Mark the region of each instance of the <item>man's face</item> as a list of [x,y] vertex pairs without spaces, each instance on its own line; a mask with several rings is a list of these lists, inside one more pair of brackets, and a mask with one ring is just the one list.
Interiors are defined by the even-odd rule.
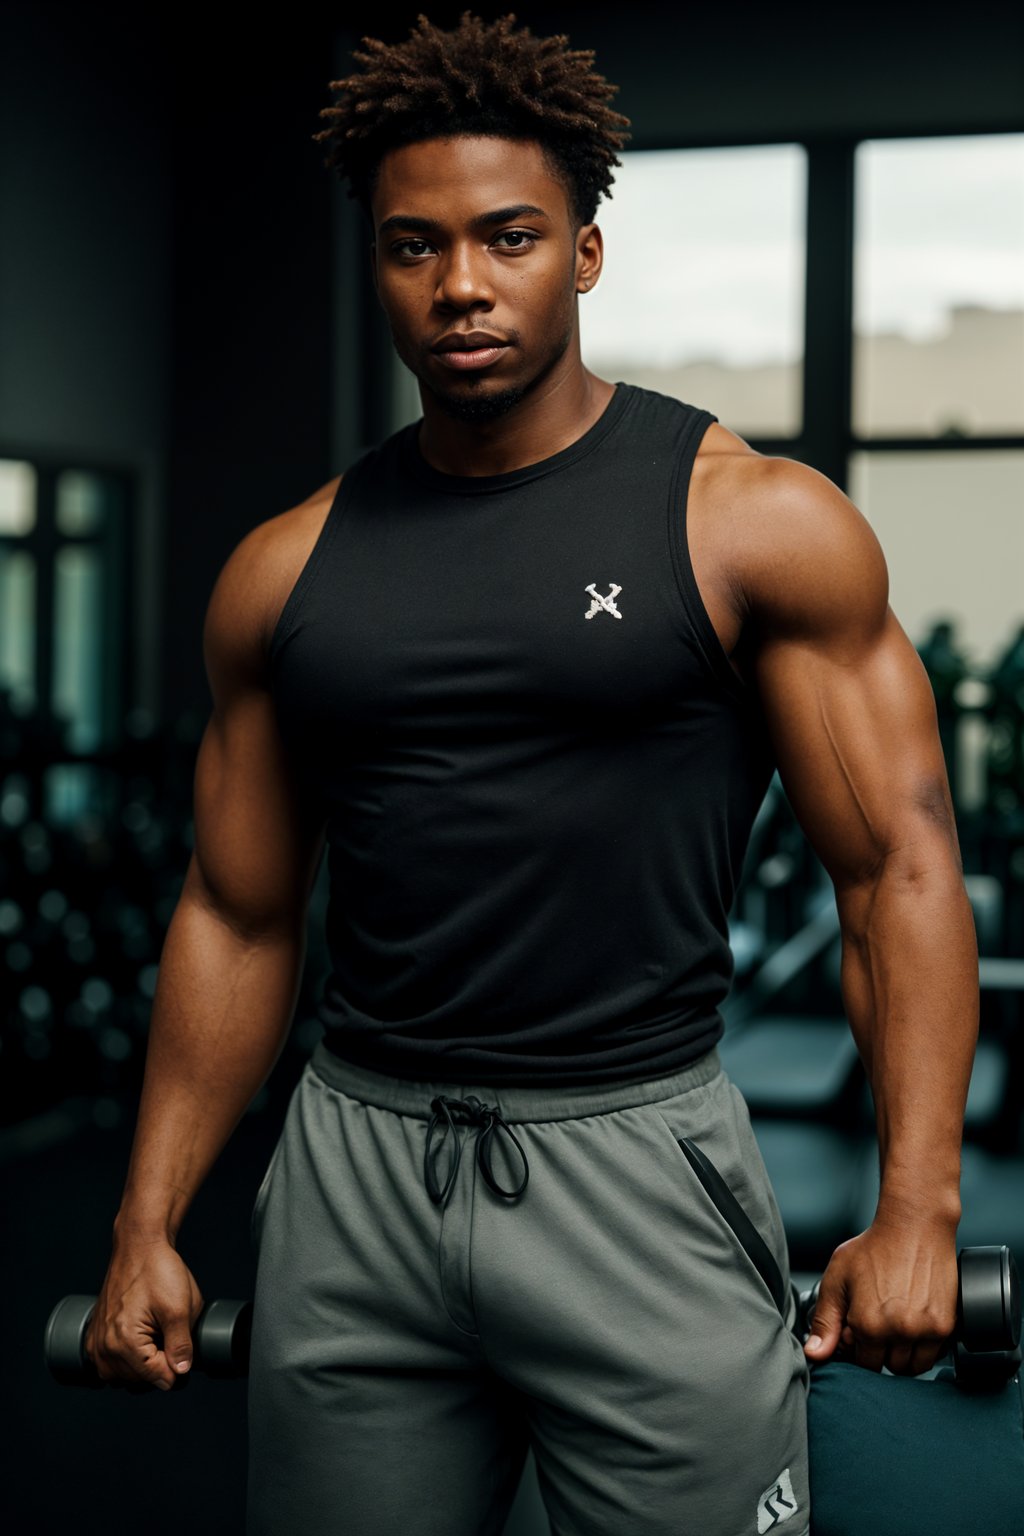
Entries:
[[427,140],[390,151],[383,160],[373,198],[375,280],[398,355],[447,413],[467,421],[488,421],[504,413],[556,370],[576,335],[576,280],[583,261],[591,283],[600,264],[600,234],[593,225],[576,231],[566,188],[553,172],[537,143],[482,136]]

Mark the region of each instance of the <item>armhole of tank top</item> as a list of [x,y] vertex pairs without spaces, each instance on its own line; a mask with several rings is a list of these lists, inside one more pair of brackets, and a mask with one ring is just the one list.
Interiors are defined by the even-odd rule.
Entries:
[[357,478],[371,454],[366,454],[344,473],[315,542],[282,608],[272,633],[267,652],[269,663],[273,665],[280,650],[295,628],[303,604],[335,536],[344,508],[351,496]]
[[670,485],[668,515],[671,559],[684,610],[708,667],[735,702],[750,707],[754,702],[753,693],[735,672],[707,611],[697,583],[690,558],[687,525],[688,504],[693,465],[701,442],[709,426],[718,420],[710,411],[698,410],[678,449]]

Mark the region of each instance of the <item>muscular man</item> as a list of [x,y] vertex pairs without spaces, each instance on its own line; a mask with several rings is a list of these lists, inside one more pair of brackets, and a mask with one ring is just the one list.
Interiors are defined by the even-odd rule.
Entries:
[[[230,555],[212,594],[203,638],[214,707],[197,762],[194,854],[163,951],[137,1132],[106,1278],[88,1344],[102,1375],[168,1386],[188,1366],[201,1293],[176,1244],[189,1203],[279,1054],[296,1003],[308,894],[327,839],[332,972],[318,1009],[326,1031],[297,1087],[252,1216],[259,1256],[250,1391],[250,1533],[500,1533],[529,1443],[558,1536],[731,1536],[809,1524],[805,1405],[809,1367],[843,1347],[864,1367],[916,1375],[933,1364],[954,1325],[961,1121],[977,1031],[975,945],[929,682],[887,601],[886,564],[868,524],[843,493],[811,467],[755,452],[707,410],[593,375],[581,362],[577,304],[600,278],[603,242],[594,218],[627,127],[588,52],[468,15],[451,33],[421,22],[399,46],[368,39],[320,137],[372,220],[374,281],[400,357],[419,380],[423,415],[301,504],[255,528]],[[834,882],[842,922],[844,999],[877,1106],[882,1189],[873,1223],[832,1255],[808,1345],[793,1337],[785,1236],[746,1108],[715,1050],[731,972],[726,919],[751,825],[774,767]]]

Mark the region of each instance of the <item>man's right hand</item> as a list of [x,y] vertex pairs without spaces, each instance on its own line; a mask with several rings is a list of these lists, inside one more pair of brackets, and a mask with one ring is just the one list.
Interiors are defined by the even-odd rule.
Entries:
[[142,1241],[138,1239],[116,1246],[84,1339],[84,1348],[104,1383],[138,1389],[154,1386],[166,1392],[192,1366],[193,1350],[191,1331],[204,1305],[197,1283],[173,1246],[164,1239]]

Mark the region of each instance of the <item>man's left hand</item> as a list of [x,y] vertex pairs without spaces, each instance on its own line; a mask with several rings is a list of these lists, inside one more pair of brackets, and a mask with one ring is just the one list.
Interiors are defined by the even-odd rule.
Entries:
[[823,1275],[805,1354],[810,1362],[820,1363],[838,1354],[874,1372],[886,1367],[894,1374],[915,1376],[930,1369],[945,1352],[955,1327],[958,1283],[955,1231],[947,1222],[885,1221],[877,1216],[868,1229],[837,1247]]

